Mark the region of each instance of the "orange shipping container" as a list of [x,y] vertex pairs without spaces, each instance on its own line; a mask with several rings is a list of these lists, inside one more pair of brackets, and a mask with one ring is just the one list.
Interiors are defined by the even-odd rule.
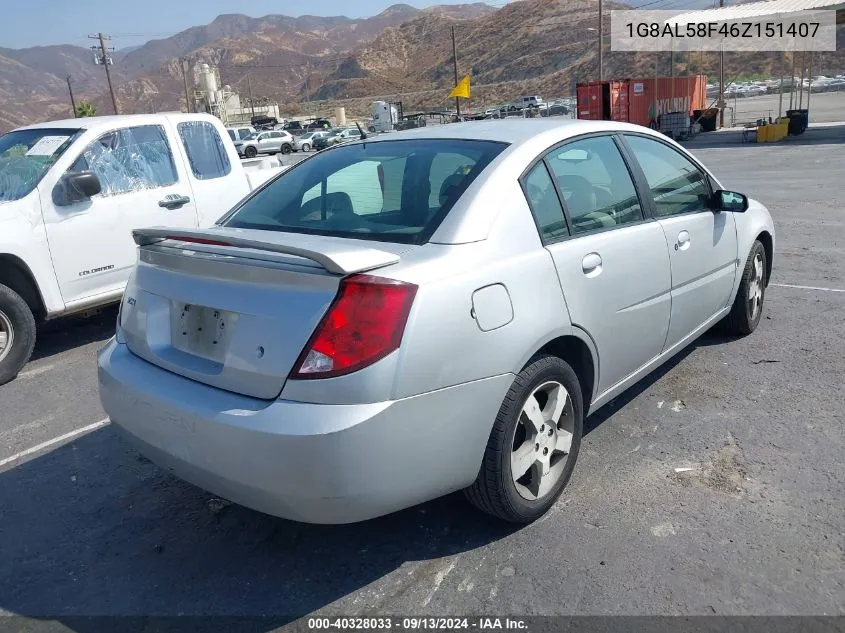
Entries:
[[706,108],[706,75],[701,75],[688,76],[626,79],[621,81],[589,82],[577,85],[577,118],[591,120],[605,120],[626,121],[645,126],[656,125],[658,115],[670,112],[687,112],[692,117],[693,111]]

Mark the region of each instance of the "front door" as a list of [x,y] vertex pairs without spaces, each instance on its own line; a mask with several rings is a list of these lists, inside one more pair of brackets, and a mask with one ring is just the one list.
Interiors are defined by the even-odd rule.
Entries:
[[705,174],[691,160],[676,149],[661,141],[643,136],[625,135],[626,140],[643,172],[651,192],[655,214],[665,234],[671,261],[672,285],[672,305],[670,325],[665,347],[669,349],[697,330],[717,313],[727,307],[733,288],[737,264],[737,241],[734,215],[730,213],[715,213],[708,208],[707,203],[711,193]]
[[87,146],[76,159],[68,171],[92,170],[100,179],[102,191],[88,200],[67,206],[55,206],[52,202],[52,191],[55,179],[42,183],[41,197],[49,245],[63,300],[68,303],[120,291],[125,285],[136,261],[136,246],[131,234],[132,229],[161,225],[180,227],[195,227],[197,223],[196,209],[183,162],[174,160],[171,140],[165,128],[159,125],[143,125],[115,130],[101,136]]
[[258,151],[261,153],[275,153],[280,152],[282,135],[280,132],[272,132],[265,132],[260,135],[258,139]]
[[[524,186],[546,246],[554,260],[572,324],[584,330],[594,341],[599,356],[598,393],[602,393],[637,371],[661,352],[669,325],[671,284],[669,256],[663,231],[657,222],[646,219],[630,174],[612,136],[594,136],[570,142],[551,151],[525,178]],[[565,220],[552,177],[564,202]]]

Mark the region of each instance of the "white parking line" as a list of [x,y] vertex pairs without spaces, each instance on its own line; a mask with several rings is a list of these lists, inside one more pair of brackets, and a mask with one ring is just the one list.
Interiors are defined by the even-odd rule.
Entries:
[[99,421],[69,432],[57,437],[46,441],[2,460],[0,460],[0,467],[1,467],[19,460],[27,456],[64,441],[96,429],[106,425],[110,422],[109,417]]
[[783,284],[773,283],[769,285],[778,287],[798,289],[823,291],[830,292],[835,292],[840,293],[845,292],[845,289],[841,289],[822,287],[818,287],[801,285]]

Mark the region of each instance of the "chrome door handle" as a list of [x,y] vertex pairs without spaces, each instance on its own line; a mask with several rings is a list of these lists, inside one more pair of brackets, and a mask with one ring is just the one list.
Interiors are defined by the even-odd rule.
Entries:
[[593,277],[601,273],[602,269],[602,259],[598,253],[591,253],[584,256],[582,263],[582,270],[586,276]]
[[690,235],[688,231],[682,230],[679,234],[675,246],[675,250],[685,250],[689,247],[690,243]]
[[176,194],[168,194],[164,199],[159,201],[158,205],[163,208],[170,210],[178,209],[190,202],[190,198],[189,197]]

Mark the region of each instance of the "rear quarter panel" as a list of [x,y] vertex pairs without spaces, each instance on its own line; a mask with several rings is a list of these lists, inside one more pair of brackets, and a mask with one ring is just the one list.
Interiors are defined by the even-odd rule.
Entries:
[[[404,257],[396,269],[386,269],[383,273],[395,278],[416,283],[420,286],[398,357],[392,396],[402,398],[488,377],[520,371],[529,357],[547,341],[571,330],[567,308],[550,253],[543,247],[526,200],[515,178],[512,183],[499,183],[499,203],[498,218],[486,240],[465,244],[445,245],[429,244]],[[508,323],[484,332],[473,314],[473,292],[500,283],[507,292],[512,309],[512,317]]]

